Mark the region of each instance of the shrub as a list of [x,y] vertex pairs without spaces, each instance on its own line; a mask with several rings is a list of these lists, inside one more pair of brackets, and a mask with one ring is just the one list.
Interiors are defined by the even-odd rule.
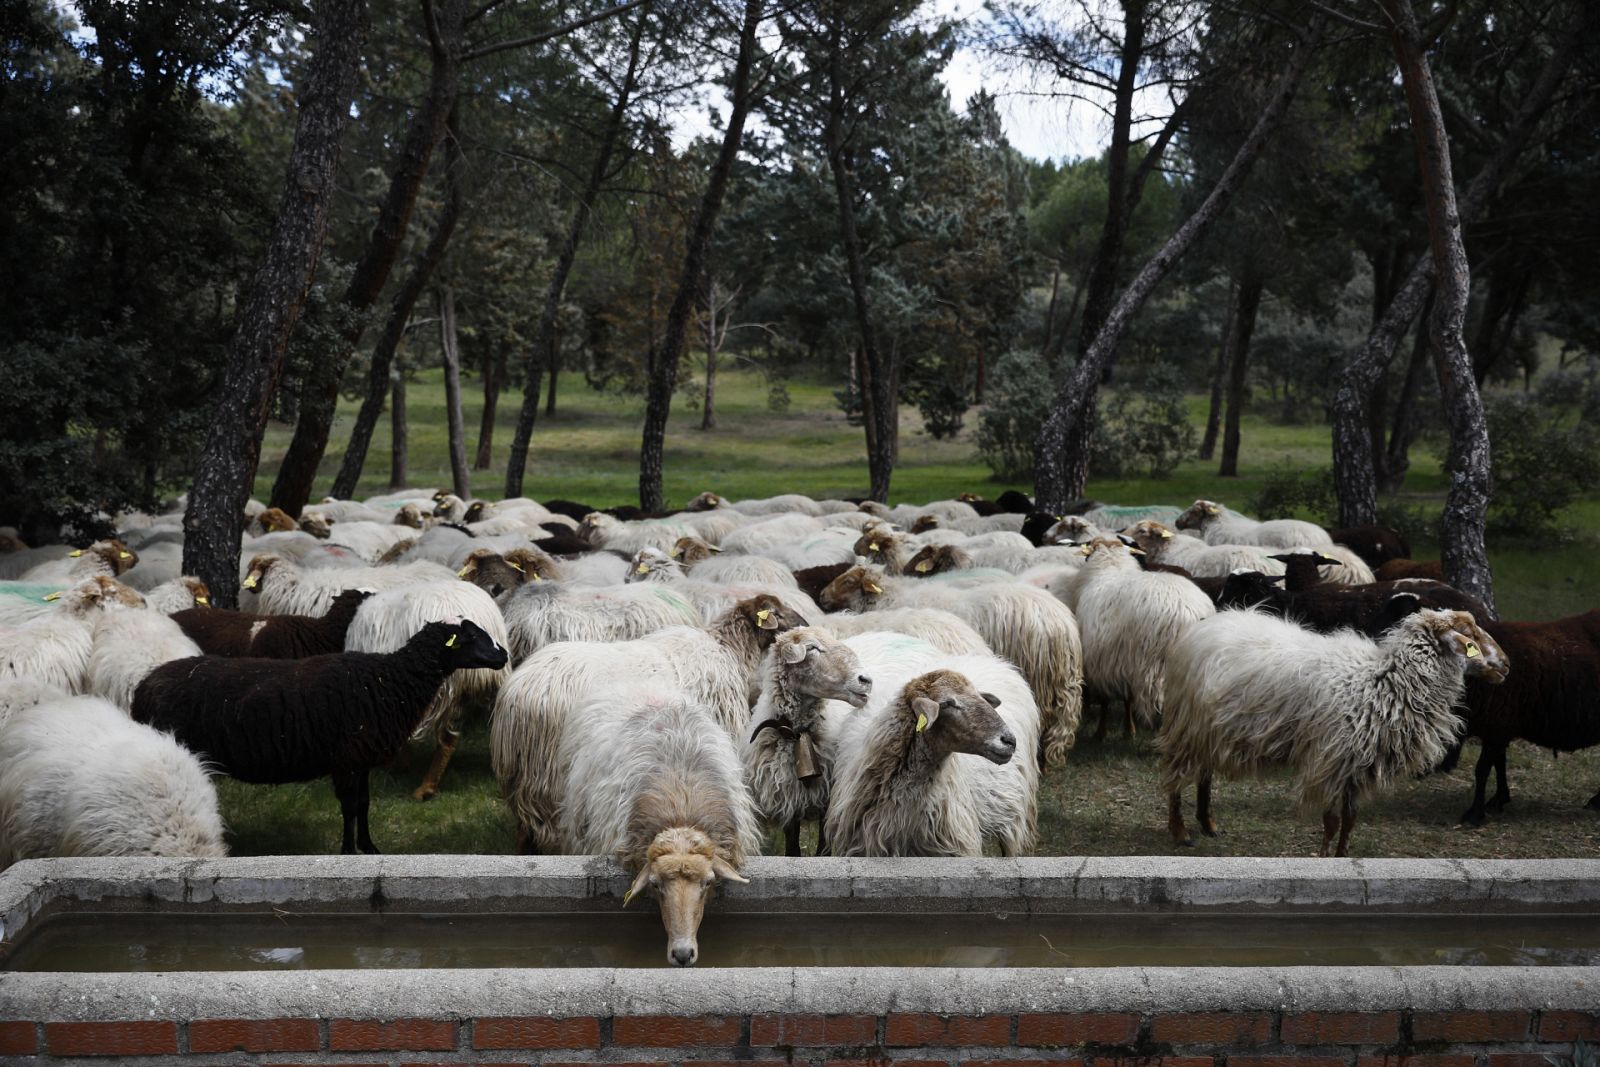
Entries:
[[1546,536],[1554,532],[1556,516],[1581,494],[1600,487],[1600,442],[1585,430],[1583,421],[1570,422],[1560,417],[1560,412],[1527,394],[1507,394],[1489,397],[1486,408],[1492,457],[1492,486],[1488,527],[1492,532],[1522,536]]
[[1119,477],[1126,471],[1142,473],[1153,479],[1164,479],[1197,448],[1197,436],[1186,411],[1181,372],[1169,363],[1151,365],[1138,388],[1120,389],[1098,413],[1091,446],[1090,469],[1098,477]]
[[1246,502],[1246,511],[1263,521],[1298,517],[1301,512],[1310,514],[1313,520],[1323,525],[1334,525],[1338,511],[1332,468],[1301,472],[1285,463],[1273,469],[1267,476],[1259,493]]
[[1050,410],[1055,387],[1047,364],[1037,352],[1011,351],[996,360],[990,370],[984,406],[979,418],[976,440],[980,457],[994,471],[993,480],[1012,483],[1031,481],[1034,471],[1034,442]]

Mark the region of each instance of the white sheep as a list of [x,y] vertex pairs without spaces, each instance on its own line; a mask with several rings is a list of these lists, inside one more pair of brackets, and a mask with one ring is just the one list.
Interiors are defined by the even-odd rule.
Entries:
[[0,870],[21,859],[56,856],[224,856],[223,830],[215,789],[198,759],[169,736],[131,720],[116,706],[94,697],[69,697],[15,710],[0,729]]
[[60,594],[50,594],[60,602],[52,609],[19,622],[0,621],[0,679],[32,679],[74,694],[82,692],[92,653],[95,620],[103,613],[120,613],[143,609],[144,599],[136,592],[103,575],[83,582]]
[[[469,581],[453,580],[414,583],[380,592],[364,601],[355,613],[345,634],[345,652],[389,653],[403,647],[425,624],[452,618],[468,619],[477,625],[503,648],[510,648],[507,624],[493,597]],[[412,795],[422,801],[437,794],[439,783],[459,740],[459,723],[469,700],[490,701],[512,671],[509,664],[499,669],[480,668],[456,670],[446,677],[412,735],[417,738],[432,737],[436,748],[424,779]]]
[[411,532],[405,527],[388,523],[369,521],[340,521],[333,525],[327,539],[329,544],[342,546],[349,549],[369,565],[376,565],[385,554],[399,542],[409,538]]
[[1202,499],[1196,501],[1175,520],[1176,529],[1196,529],[1207,544],[1252,545],[1281,548],[1306,547],[1323,548],[1332,544],[1331,537],[1323,527],[1303,520],[1286,519],[1261,522],[1214,502]]
[[775,550],[785,549],[819,536],[830,529],[816,518],[800,514],[777,514],[759,521],[749,523],[728,533],[718,542],[725,553],[759,555],[766,555]]
[[359,588],[379,591],[430,581],[455,581],[455,573],[438,564],[427,561],[376,567],[347,567],[307,568],[271,553],[254,556],[250,561],[241,586],[256,593],[256,604],[253,609],[263,614],[290,614],[320,616],[326,614],[335,596],[344,589]]
[[696,580],[714,583],[752,584],[799,589],[791,571],[779,562],[760,555],[724,555],[713,556],[691,566],[688,575]]
[[149,673],[161,664],[202,655],[200,647],[167,615],[147,610],[101,612],[94,625],[93,643],[84,678],[84,691],[101,698],[131,713],[134,692]]
[[502,604],[514,660],[521,661],[546,645],[564,641],[597,642],[630,640],[672,626],[700,626],[701,617],[693,602],[663,583],[588,587],[566,582],[529,582],[511,593]]
[[25,708],[68,698],[73,694],[53,684],[31,678],[0,678],[0,730],[14,713]]
[[[824,828],[831,853],[842,856],[980,856],[985,839],[997,839],[1004,854],[1015,855],[1032,846],[1038,769],[1030,786],[1022,783],[1023,766],[1031,763],[1026,742],[1001,714],[1007,697],[983,690],[953,665],[917,675],[903,683],[883,706],[852,713],[837,728],[839,760]],[[994,770],[1015,766],[1010,776],[982,775],[980,757]],[[1021,699],[1026,690],[1018,677],[1013,699]],[[1004,817],[992,805],[1003,798]]]
[[1165,655],[1174,640],[1190,625],[1216,613],[1210,598],[1189,579],[1177,574],[1143,571],[1127,546],[1112,538],[1090,541],[1078,593],[1076,612],[1082,636],[1085,684],[1105,695],[1122,697],[1127,703],[1130,735],[1135,721],[1151,728],[1160,718]]
[[1314,553],[1334,562],[1325,564],[1317,568],[1317,574],[1324,583],[1335,585],[1368,585],[1377,580],[1372,568],[1355,552],[1343,545],[1333,544],[1310,548],[1291,549],[1287,552],[1275,554],[1273,558],[1288,566],[1290,556]]
[[1209,544],[1192,537],[1177,534],[1162,524],[1151,520],[1141,520],[1128,529],[1129,536],[1152,562],[1181,567],[1195,577],[1221,577],[1241,569],[1272,575],[1284,574],[1284,564],[1271,557],[1275,549],[1254,545],[1228,544],[1223,543]]
[[931,608],[888,608],[860,614],[836,613],[824,616],[817,625],[826,629],[841,639],[865,633],[885,631],[898,633],[916,638],[952,655],[991,655],[992,650],[980,634],[961,618],[947,611]]
[[556,846],[556,811],[566,791],[568,764],[548,758],[560,746],[576,709],[596,695],[640,679],[668,686],[709,708],[732,742],[741,741],[748,726],[752,692],[756,689],[761,655],[776,634],[804,623],[770,597],[756,597],[731,609],[709,632],[693,627],[664,628],[634,640],[556,642],[541,648],[520,663],[500,691],[491,720],[491,762],[517,825],[519,850],[552,851]]
[[1294,769],[1302,805],[1323,812],[1322,854],[1326,856],[1338,831],[1337,855],[1345,855],[1360,799],[1436,767],[1464,726],[1454,707],[1462,700],[1467,676],[1498,683],[1508,674],[1504,653],[1467,612],[1422,610],[1402,620],[1378,643],[1351,630],[1319,635],[1288,621],[1253,610],[1229,610],[1192,625],[1177,637],[1166,657],[1165,720],[1158,740],[1162,782],[1169,800],[1169,829],[1178,845],[1190,844],[1181,813],[1181,790],[1198,782],[1197,818],[1205,834],[1218,832],[1209,808],[1212,775],[1251,776],[1279,767]]
[[56,583],[63,586],[75,584],[93,576],[119,577],[137,564],[139,558],[119,540],[109,539],[95,542],[85,549],[71,550],[66,557],[39,564],[22,573],[19,579],[32,583]]
[[[778,635],[762,664],[760,697],[751,712],[752,726],[742,749],[746,780],[757,809],[766,820],[785,829],[786,855],[799,857],[801,821],[825,815],[835,757],[833,740],[822,727],[824,702],[837,699],[859,709],[868,702],[873,680],[861,670],[855,651],[820,629],[800,627]],[[825,838],[818,836],[818,855],[826,850]]]
[[593,512],[585,516],[578,529],[579,535],[592,546],[630,556],[646,547],[654,547],[667,554],[679,538],[689,535],[697,535],[697,531],[683,524],[668,520],[642,520],[634,522],[625,522],[603,512]]
[[210,603],[210,591],[202,580],[193,576],[182,576],[162,584],[145,593],[146,609],[168,615],[195,607],[208,607]]

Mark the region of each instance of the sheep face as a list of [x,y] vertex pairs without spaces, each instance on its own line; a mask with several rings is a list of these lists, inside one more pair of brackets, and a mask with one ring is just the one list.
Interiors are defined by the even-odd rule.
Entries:
[[1229,607],[1243,607],[1272,600],[1278,592],[1278,585],[1285,581],[1285,575],[1266,575],[1255,571],[1239,570],[1231,573],[1225,578],[1218,604]]
[[971,566],[971,557],[951,544],[929,545],[919,551],[908,563],[905,570],[908,575],[916,577],[927,577]]
[[1102,531],[1081,516],[1074,515],[1061,518],[1045,532],[1042,538],[1042,544],[1049,545],[1065,544],[1070,545],[1082,544],[1102,535]]
[[856,555],[879,565],[887,565],[891,562],[895,549],[899,547],[900,535],[882,523],[866,527],[852,548]]
[[683,509],[688,512],[702,512],[727,507],[727,501],[714,492],[707,491],[700,494]]
[[950,670],[937,670],[907,682],[902,694],[905,705],[916,718],[914,733],[926,733],[930,744],[945,752],[979,755],[999,765],[1008,762],[1016,751],[1016,738],[996,711],[1001,699],[991,694],[979,693],[965,676]]
[[450,670],[483,668],[497,670],[505,666],[508,660],[508,652],[485,631],[469,619],[455,617],[433,625],[440,627],[439,635],[445,649],[444,664]]
[[584,516],[577,529],[578,536],[593,547],[598,548],[602,547],[606,531],[619,525],[618,520],[601,512],[591,512]]
[[1083,544],[1080,550],[1085,557],[1084,566],[1092,568],[1133,570],[1138,568],[1138,563],[1134,558],[1135,554],[1144,554],[1143,550],[1134,545],[1129,545],[1116,538],[1099,537]]
[[252,558],[249,570],[242,584],[244,589],[257,590],[266,576],[270,572],[282,562],[282,558],[272,553],[263,553]]
[[647,889],[657,898],[667,935],[667,958],[674,966],[692,966],[698,959],[697,935],[706,900],[719,880],[747,882],[727,860],[718,853],[710,838],[701,830],[685,827],[675,827],[661,831],[652,842],[647,853],[647,859],[624,897],[624,906],[636,895]]
[[778,635],[806,625],[806,620],[797,613],[787,607],[776,597],[770,594],[763,593],[736,603],[729,612],[741,616],[756,634],[758,648],[764,649],[771,647],[774,638]]
[[1510,672],[1508,658],[1493,637],[1479,627],[1470,612],[1423,610],[1418,615],[1418,625],[1430,631],[1444,654],[1460,659],[1465,677],[1492,684],[1504,683]]
[[401,525],[420,530],[425,527],[425,517],[420,507],[412,503],[407,503],[398,509],[394,521],[394,525]]
[[660,550],[649,546],[638,551],[633,558],[624,580],[628,583],[651,581],[663,582],[682,574],[681,564]]
[[1127,534],[1136,545],[1153,560],[1158,560],[1164,552],[1167,545],[1176,535],[1163,524],[1157,521],[1146,519],[1136,523],[1127,530]]
[[774,641],[774,653],[792,689],[804,696],[827,700],[842,700],[857,708],[865,706],[871,694],[872,678],[862,672],[858,658],[850,647],[821,630],[801,627],[780,634]]
[[821,591],[818,602],[825,611],[866,610],[876,603],[883,592],[881,573],[858,564],[840,575]]
[[143,596],[135,590],[106,576],[100,575],[84,581],[64,593],[47,595],[46,600],[60,599],[62,610],[77,616],[85,616],[94,611],[133,609],[144,608],[145,602]]
[[922,515],[917,517],[913,523],[911,530],[912,534],[920,534],[929,530],[936,529],[940,526],[937,516],[931,515]]
[[679,538],[672,549],[671,556],[685,567],[689,567],[708,558],[713,554],[721,551],[720,547],[714,546],[697,536],[685,536]]
[[210,591],[205,582],[197,577],[191,576],[181,576],[179,580],[191,597],[195,606],[200,607],[210,607]]
[[1203,530],[1206,525],[1221,514],[1222,508],[1220,504],[1207,500],[1201,499],[1196,501],[1178,517],[1175,524],[1178,529],[1190,529]]
[[69,558],[77,558],[86,555],[97,556],[111,568],[114,576],[119,577],[138,562],[138,556],[127,548],[124,543],[116,539],[96,541],[86,549],[78,549],[69,553]]
[[435,496],[436,503],[432,513],[436,517],[458,520],[466,513],[466,503],[461,498],[453,494],[446,493],[442,496]]
[[314,513],[303,516],[299,524],[299,529],[319,539],[328,539],[331,534],[331,521],[324,516]]
[[472,523],[486,520],[494,515],[495,509],[493,503],[475,499],[466,509],[462,520],[467,523]]

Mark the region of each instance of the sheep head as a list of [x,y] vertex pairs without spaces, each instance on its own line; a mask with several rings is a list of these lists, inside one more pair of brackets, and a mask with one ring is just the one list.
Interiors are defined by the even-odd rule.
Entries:
[[77,616],[85,616],[94,611],[133,609],[146,607],[144,597],[134,589],[104,575],[96,575],[61,593],[52,593],[43,599],[53,601],[59,599],[61,610]]
[[428,624],[413,638],[413,642],[422,641],[425,651],[428,644],[432,643],[441,655],[440,662],[447,672],[464,669],[481,669],[500,670],[508,661],[508,653],[484,630],[469,619],[454,616],[438,622]]
[[1001,702],[997,696],[978,692],[966,677],[954,671],[940,669],[914,678],[903,688],[896,712],[911,723],[913,735],[922,735],[938,752],[978,754],[996,764],[1008,763],[1016,751],[1015,736],[997,712]]
[[1443,654],[1459,660],[1466,677],[1492,684],[1504,683],[1510,670],[1508,658],[1494,638],[1480,627],[1469,611],[1423,610],[1407,619],[1406,623],[1424,630],[1433,636]]
[[284,562],[283,558],[273,553],[261,553],[251,559],[250,566],[242,585],[245,590],[257,590],[267,574]]
[[1145,518],[1134,524],[1125,531],[1133,543],[1153,560],[1159,560],[1164,554],[1167,546],[1177,535],[1170,529],[1158,521]]
[[194,576],[181,576],[178,580],[188,592],[195,606],[202,607],[210,607],[210,590],[204,581]]
[[628,583],[651,581],[665,582],[674,577],[681,577],[683,572],[680,563],[661,550],[653,547],[646,547],[639,550],[632,559],[624,581]]
[[469,523],[480,522],[492,517],[495,513],[495,506],[492,502],[481,500],[474,500],[466,507],[462,521]]
[[946,544],[924,546],[907,564],[904,573],[914,577],[927,577],[959,569],[969,569],[972,565],[972,559],[965,551],[955,546]]
[[1218,598],[1218,606],[1229,608],[1242,608],[1266,602],[1277,602],[1281,590],[1277,587],[1286,580],[1284,575],[1267,575],[1257,571],[1240,569],[1227,574]]
[[584,516],[577,528],[578,536],[595,548],[601,548],[608,532],[619,527],[621,523],[612,516],[599,512],[590,512]]
[[701,538],[692,535],[678,538],[670,555],[685,567],[690,567],[723,550]]
[[858,564],[841,574],[822,590],[818,598],[819,605],[826,611],[867,610],[874,606],[884,591],[882,572],[877,568]]
[[940,524],[937,515],[925,514],[917,517],[914,521],[910,531],[914,534],[919,534],[931,530],[939,528]]
[[1070,515],[1063,517],[1051,526],[1043,535],[1041,541],[1043,545],[1082,544],[1104,535],[1104,531],[1081,516]]
[[853,547],[854,554],[879,565],[892,566],[895,552],[902,544],[901,535],[887,524],[875,523],[864,528]]
[[380,555],[377,561],[377,565],[386,565],[401,562],[417,545],[417,538],[403,538],[393,544]]
[[1215,502],[1203,499],[1198,499],[1178,517],[1175,524],[1178,529],[1192,529],[1201,530],[1222,513],[1222,506]]
[[864,707],[871,694],[872,678],[861,671],[858,657],[848,645],[822,630],[802,626],[777,635],[773,645],[773,666],[792,690],[804,696],[825,700],[842,700],[857,708]]
[[257,516],[256,522],[263,533],[282,532],[293,532],[300,529],[295,519],[282,509],[275,507],[268,507]]
[[327,539],[331,534],[332,520],[320,514],[312,513],[302,515],[299,525],[299,529],[319,539]]
[[1132,570],[1138,568],[1138,561],[1133,557],[1137,554],[1144,554],[1144,550],[1115,537],[1097,537],[1081,545],[1079,550],[1085,557],[1084,566],[1088,567]]
[[877,501],[867,500],[858,505],[858,510],[872,515],[880,519],[886,520],[890,518],[890,509],[883,503]]
[[134,566],[138,561],[138,557],[122,542],[115,538],[95,542],[86,549],[77,549],[70,552],[68,558],[77,558],[87,555],[96,556],[112,569],[113,575],[119,577]]
[[729,502],[712,491],[704,491],[697,496],[683,509],[688,512],[702,512],[727,507]]
[[727,857],[719,851],[706,833],[692,827],[672,827],[659,832],[649,845],[644,862],[623,899],[625,907],[635,895],[648,890],[657,897],[667,936],[667,958],[674,966],[692,966],[698,959],[697,935],[707,898],[718,881],[747,882]]
[[957,501],[968,503],[982,502],[986,499],[978,494],[967,492],[958,493]]
[[755,634],[758,647],[765,649],[771,646],[774,638],[780,634],[806,625],[806,620],[796,612],[786,607],[778,597],[768,593],[762,593],[736,603],[729,611],[729,615],[739,617]]
[[401,506],[397,512],[393,524],[406,526],[418,530],[424,529],[426,524],[425,517],[420,507],[413,503],[408,503]]
[[457,574],[460,579],[470,582],[495,598],[532,580],[543,580],[537,570],[531,570],[520,557],[514,560],[513,555],[527,551],[518,549],[503,556],[490,549],[473,549]]

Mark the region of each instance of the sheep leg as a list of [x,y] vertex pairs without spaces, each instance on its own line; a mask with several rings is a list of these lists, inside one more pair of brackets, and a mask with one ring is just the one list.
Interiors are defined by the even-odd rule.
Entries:
[[1136,717],[1133,703],[1130,701],[1125,704],[1125,737],[1131,739],[1135,737],[1137,733]]
[[[825,813],[818,818],[816,856],[823,856],[828,854],[825,832]],[[1597,800],[1600,800],[1600,794],[1597,794]]]
[[798,857],[802,855],[800,841],[800,818],[794,817],[784,827],[785,839],[785,855],[789,857]]
[[413,793],[414,800],[426,800],[437,794],[440,780],[448,765],[459,742],[461,732],[454,730],[443,730],[436,739],[436,747],[428,770],[423,781]]
[[340,804],[343,822],[341,854],[354,854],[356,850],[355,835],[360,788],[357,777],[365,778],[364,772],[339,771],[332,774],[332,784]]
[[1220,829],[1211,811],[1211,796],[1212,778],[1208,774],[1200,780],[1197,789],[1197,799],[1196,816],[1202,832],[1208,836],[1214,837],[1219,835]]
[[1496,774],[1497,786],[1495,796],[1488,801],[1487,806],[1489,810],[1500,811],[1512,800],[1508,785],[1506,764],[1508,745],[1501,744],[1496,750],[1494,764]]
[[1458,742],[1449,747],[1443,760],[1435,769],[1434,773],[1451,773],[1459,763],[1463,744]]
[[1329,856],[1334,837],[1340,826],[1340,817],[1334,808],[1329,808],[1323,814],[1323,827],[1324,833],[1321,847],[1318,856],[1325,857]]
[[1481,826],[1486,822],[1485,805],[1485,794],[1488,775],[1493,762],[1493,757],[1488,744],[1484,744],[1474,770],[1474,794],[1471,806],[1461,815],[1460,822],[1465,825],[1473,827]]
[[1172,791],[1169,795],[1169,831],[1175,845],[1182,847],[1190,847],[1194,844],[1186,829],[1181,812],[1181,789]]
[[1098,725],[1092,740],[1098,743],[1104,742],[1107,736],[1109,722],[1112,714],[1109,703],[1100,703]]
[[1343,799],[1341,810],[1341,822],[1338,845],[1335,855],[1340,858],[1348,855],[1348,843],[1357,819],[1356,802],[1353,794],[1347,793]]
[[[380,851],[371,840],[369,829],[370,791],[370,778],[368,769],[363,769],[352,774],[355,799],[354,803],[355,833],[356,844],[363,853],[376,854]],[[349,833],[347,815],[346,837]]]

